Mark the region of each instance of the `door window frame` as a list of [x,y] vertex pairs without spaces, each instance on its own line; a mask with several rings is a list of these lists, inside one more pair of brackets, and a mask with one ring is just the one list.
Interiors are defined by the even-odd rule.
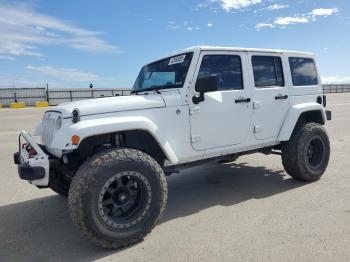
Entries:
[[[251,82],[251,86],[253,86],[256,92],[258,90],[264,91],[262,90],[277,89],[286,89],[288,88],[288,84],[289,78],[287,78],[287,76],[285,58],[284,54],[278,53],[267,53],[253,52],[249,52],[248,61],[249,70],[251,73],[251,78],[250,76]],[[254,72],[253,67],[252,59],[254,56],[273,57],[277,57],[281,59],[282,70],[282,74],[284,81],[284,85],[282,86],[271,85],[271,86],[256,87],[255,84]]]
[[[196,73],[196,77],[195,82],[197,82],[199,74],[201,69],[202,63],[204,58],[210,56],[220,56],[235,57],[239,59],[240,66],[240,70],[241,86],[243,88],[239,89],[231,89],[233,88],[227,89],[219,89],[216,91],[212,91],[214,92],[218,92],[235,91],[242,91],[246,89],[245,87],[244,74],[244,64],[242,58],[242,56],[238,54],[223,54],[212,53],[208,54],[205,54],[200,56],[200,58],[198,70]],[[212,93],[213,92],[208,92],[208,93]],[[196,89],[195,92],[197,92]],[[195,87],[194,88],[195,90]]]
[[[254,86],[257,88],[262,89],[272,87],[285,87],[286,83],[284,75],[283,61],[281,57],[280,56],[264,55],[252,55],[251,58],[251,62],[253,74]],[[271,58],[273,59],[274,71],[276,82],[277,83],[278,83],[277,66],[276,62],[276,58],[280,60],[282,81],[283,84],[281,85],[275,84],[277,85],[256,85],[255,72],[254,70],[253,59],[257,57],[264,58]]]
[[212,51],[204,50],[199,53],[199,54],[198,58],[191,83],[191,85],[189,94],[190,100],[189,98],[190,103],[189,103],[192,107],[196,107],[197,105],[192,102],[192,96],[200,94],[195,90],[195,85],[197,80],[200,68],[202,62],[202,58],[206,55],[230,55],[239,56],[241,60],[242,72],[243,88],[245,89],[235,90],[220,90],[213,92],[205,93],[209,94],[217,92],[227,93],[228,92],[233,92],[237,93],[244,92],[251,96],[252,94],[252,90],[249,86],[250,80],[250,75],[248,65],[247,67],[248,61],[248,56],[247,52],[239,51]]

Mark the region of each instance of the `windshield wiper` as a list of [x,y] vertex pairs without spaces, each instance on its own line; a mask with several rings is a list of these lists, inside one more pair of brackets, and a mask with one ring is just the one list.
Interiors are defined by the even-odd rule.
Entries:
[[131,91],[131,93],[133,93],[137,94],[141,92],[154,91],[158,94],[162,94],[160,92],[160,90],[165,89],[170,89],[179,87],[183,83],[179,83],[177,84],[160,85],[155,85],[148,88],[135,90]]
[[158,88],[147,88],[149,89],[133,90],[129,93],[133,94],[137,94],[136,95],[142,92],[154,91],[158,94],[162,94],[161,93]]

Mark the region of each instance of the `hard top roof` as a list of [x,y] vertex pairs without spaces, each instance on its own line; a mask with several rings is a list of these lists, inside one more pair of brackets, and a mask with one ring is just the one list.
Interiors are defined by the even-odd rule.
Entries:
[[183,50],[181,51],[187,51],[185,52],[192,51],[226,51],[245,52],[255,52],[274,53],[280,53],[278,54],[285,53],[289,53],[306,55],[310,56],[314,55],[312,53],[296,51],[285,50],[273,49],[252,48],[232,47],[212,46],[193,46],[195,47],[190,47]]

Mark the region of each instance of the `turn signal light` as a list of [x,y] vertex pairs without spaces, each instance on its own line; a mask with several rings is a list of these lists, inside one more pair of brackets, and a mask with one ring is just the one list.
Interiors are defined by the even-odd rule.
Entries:
[[78,135],[74,135],[71,137],[71,141],[73,145],[78,145],[80,141],[80,137]]

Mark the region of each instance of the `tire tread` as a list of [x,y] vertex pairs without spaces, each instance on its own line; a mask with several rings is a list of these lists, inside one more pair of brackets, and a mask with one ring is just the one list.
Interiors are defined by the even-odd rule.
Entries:
[[[114,249],[126,247],[141,241],[148,234],[149,234],[159,221],[161,216],[165,209],[167,201],[167,183],[162,169],[156,161],[152,157],[145,153],[137,150],[125,148],[121,148],[117,149],[113,149],[99,153],[84,163],[79,169],[72,181],[69,193],[68,204],[72,220],[81,231],[86,236],[94,243],[98,246],[108,249]],[[94,178],[91,173],[90,170],[106,166],[120,162],[124,162],[125,161],[138,161],[145,164],[159,176],[158,178],[162,189],[161,205],[161,209],[158,216],[152,225],[140,235],[134,238],[112,241],[98,237],[89,228],[84,218],[81,196],[81,192],[87,192],[89,190],[89,180]]]
[[[329,140],[325,128],[321,125],[317,123],[313,122],[298,122],[295,128],[289,141],[283,143],[282,148],[282,163],[287,173],[294,178],[300,180],[307,181],[311,182],[317,180],[322,176],[323,172],[318,177],[314,177],[308,174],[300,157],[299,157],[302,152],[304,143],[305,143],[307,138],[313,134],[311,133],[318,132],[325,134],[326,139],[324,140],[326,148],[325,150],[329,149]],[[329,157],[329,153],[328,151],[326,162],[326,166],[327,168]]]

